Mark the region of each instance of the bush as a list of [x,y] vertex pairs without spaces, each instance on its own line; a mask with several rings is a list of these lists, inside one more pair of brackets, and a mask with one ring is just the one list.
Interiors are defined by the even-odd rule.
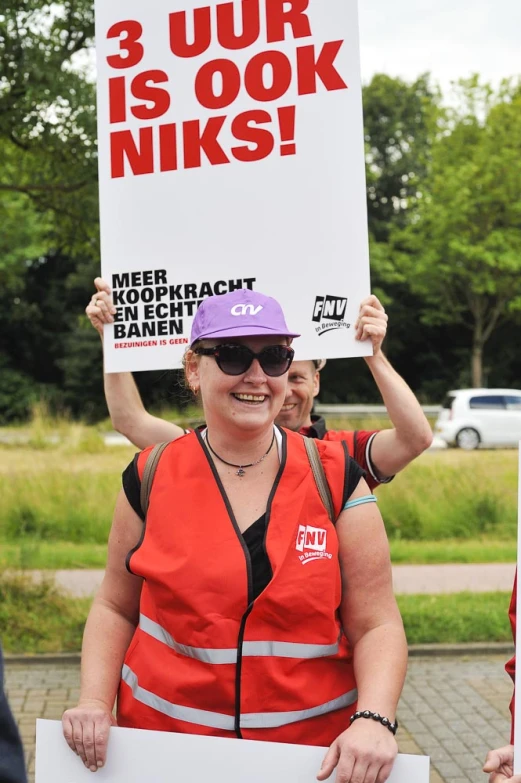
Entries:
[[12,368],[4,356],[0,353],[0,425],[4,426],[11,423],[27,420],[32,405],[38,393],[36,384],[26,375]]
[[379,503],[389,538],[399,540],[439,540],[452,538],[467,539],[477,538],[485,534],[493,534],[496,539],[514,538],[517,530],[516,465],[516,452],[492,452],[480,451],[471,453],[449,451],[444,453],[428,454],[413,463],[388,486],[383,487],[378,492]]
[[28,576],[3,573],[0,577],[0,634],[5,651],[12,653],[41,653],[75,651],[80,649],[84,625],[91,600],[74,600],[66,598],[50,581],[46,580],[35,584]]

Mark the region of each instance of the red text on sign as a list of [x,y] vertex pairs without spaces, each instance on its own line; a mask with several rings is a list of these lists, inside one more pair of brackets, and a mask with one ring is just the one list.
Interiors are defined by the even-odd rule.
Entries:
[[[210,6],[194,9],[191,21],[193,33],[189,34],[188,28],[187,11],[172,12],[169,17],[170,35],[170,47],[173,54],[182,58],[196,57],[207,51],[213,38],[217,38],[219,43],[224,49],[235,50],[247,48],[257,41],[260,35],[260,0],[241,0],[241,33],[236,33],[234,15],[234,2],[221,3],[215,7],[215,23],[212,19],[212,10]],[[286,25],[290,28],[294,39],[311,36],[311,28],[308,16],[305,12],[309,4],[309,0],[261,0],[265,10],[266,24],[266,39],[268,43],[283,41],[286,36]]]
[[139,40],[142,34],[143,29],[140,23],[134,20],[126,20],[117,23],[112,26],[107,33],[107,38],[120,38],[119,45],[120,50],[126,53],[125,58],[120,54],[112,55],[107,57],[107,61],[110,66],[117,69],[129,68],[138,64],[143,57],[144,51],[143,47]]
[[[131,105],[130,110],[133,116],[139,119],[146,120],[156,119],[164,115],[170,107],[170,95],[168,91],[155,85],[168,82],[168,75],[162,70],[150,70],[141,73],[134,77],[130,83],[130,91],[132,96],[139,100],[148,102],[151,106],[144,103]],[[126,122],[127,117],[126,76],[117,76],[109,79],[109,102],[110,110],[109,115],[110,123]]]
[[[318,55],[314,44],[297,47],[295,69],[286,54],[276,50],[261,52],[253,56],[246,65],[243,78],[237,65],[229,59],[217,59],[204,64],[197,73],[194,87],[198,102],[207,109],[220,110],[229,106],[237,99],[243,85],[249,97],[258,102],[268,102],[279,100],[289,90],[295,70],[297,92],[300,96],[318,92],[318,79],[327,91],[346,89],[347,85],[335,67],[335,60],[344,41],[325,42]],[[146,120],[156,119],[164,115],[170,107],[170,96],[165,88],[156,86],[168,82],[168,75],[162,70],[149,70],[135,76],[130,83],[130,94],[138,100],[147,101],[152,106],[141,103],[132,105],[129,110],[136,118]],[[127,117],[126,76],[109,78],[110,123],[126,122]],[[220,82],[218,91],[215,86],[216,81]]]
[[[112,178],[122,178],[127,173],[139,175],[201,167],[205,162],[211,165],[220,165],[230,163],[232,159],[243,162],[254,162],[266,158],[273,152],[276,142],[274,123],[280,138],[280,155],[295,155],[295,106],[278,108],[275,120],[266,110],[254,110],[243,112],[233,118],[224,116],[212,117],[205,122],[191,120],[180,123],[162,124],[159,128],[147,127],[139,129],[137,134],[127,130],[113,132],[110,137]],[[242,142],[226,150],[220,138],[221,132],[228,121],[231,133],[235,141]]]

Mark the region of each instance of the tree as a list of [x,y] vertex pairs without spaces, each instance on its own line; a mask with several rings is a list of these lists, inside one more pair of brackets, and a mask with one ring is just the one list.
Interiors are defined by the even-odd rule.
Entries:
[[[35,0],[4,0],[0,14],[0,149],[2,156],[0,175],[0,196],[3,212],[20,208],[24,201],[29,201],[35,212],[44,216],[48,247],[86,250],[97,255],[97,177],[95,95],[94,85],[86,77],[86,68],[80,66],[78,59],[93,42],[94,22],[92,3],[88,0],[64,0],[58,4]],[[19,196],[18,200],[6,199],[6,194]]]
[[423,318],[426,323],[460,325],[471,331],[471,377],[473,386],[483,386],[483,352],[487,342],[502,320],[521,309],[521,195],[519,189],[521,178],[521,91],[518,85],[504,83],[497,94],[476,78],[460,82],[460,106],[448,114],[445,126],[432,147],[432,169],[415,223],[403,230],[394,232],[393,241],[399,268],[407,278],[412,291],[420,295],[425,302]]
[[387,243],[392,225],[404,226],[417,203],[429,165],[431,144],[435,134],[440,107],[440,93],[432,84],[428,74],[422,75],[411,83],[383,74],[376,74],[363,91],[364,119],[366,148],[367,196],[369,231],[375,242]]

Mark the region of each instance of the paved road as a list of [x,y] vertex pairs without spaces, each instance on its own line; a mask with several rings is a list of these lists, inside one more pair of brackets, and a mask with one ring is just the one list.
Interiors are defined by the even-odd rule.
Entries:
[[[504,672],[504,656],[493,655],[483,656],[468,655],[453,657],[427,657],[410,659],[406,684],[398,712],[400,727],[398,736],[400,751],[406,753],[425,753],[431,756],[431,783],[486,783],[487,779],[480,769],[488,749],[508,742],[510,724],[508,708],[513,686]],[[26,664],[6,662],[6,680],[8,695],[19,724],[27,754],[31,781],[34,781],[34,735],[36,717],[59,719],[64,710],[78,699],[79,664],[42,662]]]
[[[394,589],[397,594],[421,593],[425,594],[454,593],[463,591],[480,592],[502,591],[511,592],[515,571],[515,564],[450,564],[448,565],[399,565],[393,566]],[[70,594],[79,597],[92,595],[98,588],[103,577],[103,570],[61,570],[54,572],[55,582]],[[50,572],[33,572],[35,578],[48,577]]]

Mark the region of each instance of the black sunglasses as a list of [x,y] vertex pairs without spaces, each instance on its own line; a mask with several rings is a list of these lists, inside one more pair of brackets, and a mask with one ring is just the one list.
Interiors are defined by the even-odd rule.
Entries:
[[210,356],[214,357],[219,368],[227,375],[236,376],[243,374],[249,369],[255,358],[259,361],[261,367],[266,374],[271,377],[280,377],[288,371],[294,358],[294,350],[288,346],[282,345],[267,346],[257,354],[246,346],[238,344],[224,344],[209,348],[196,347],[194,351],[197,355]]

